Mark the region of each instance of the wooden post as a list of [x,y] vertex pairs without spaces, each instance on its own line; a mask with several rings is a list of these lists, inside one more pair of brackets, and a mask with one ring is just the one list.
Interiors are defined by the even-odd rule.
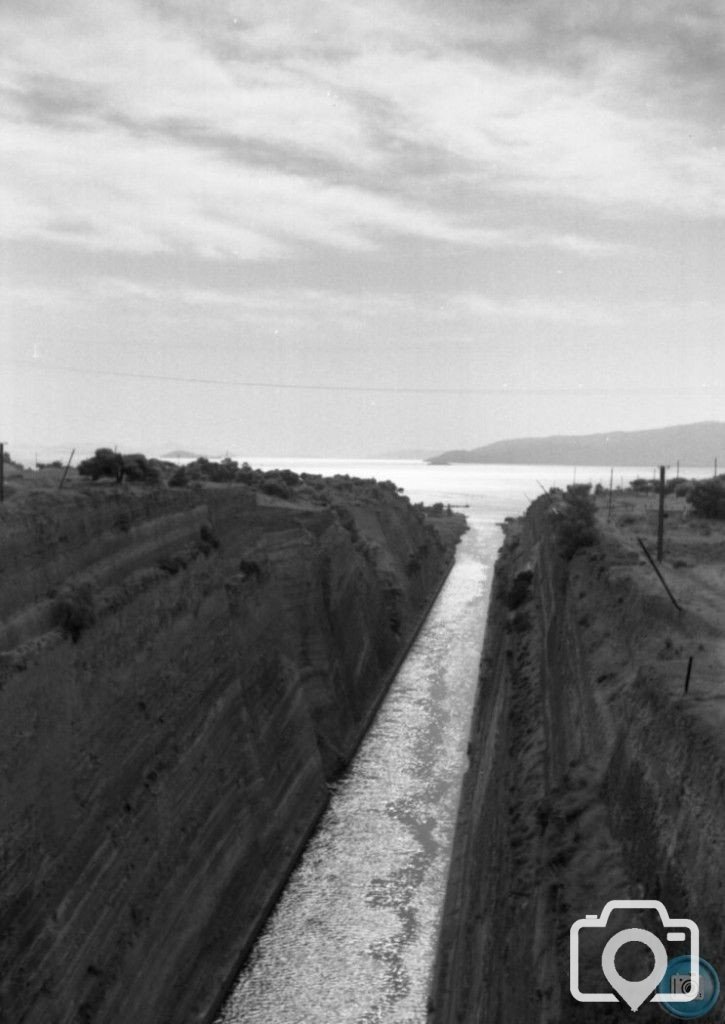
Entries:
[[0,503],[4,502],[4,443],[0,442]]
[[685,682],[684,689],[684,693],[687,694],[689,687],[691,673],[693,661],[693,657],[689,656]]
[[657,561],[661,563],[663,556],[664,520],[665,484],[665,466],[661,464],[660,469],[659,503],[658,518],[657,555]]
[[67,464],[64,470],[63,475],[59,483],[59,489],[62,489],[65,480],[72,461],[73,457],[75,453],[75,447],[72,451]]
[[610,475],[609,496],[608,503],[607,522],[609,522],[611,518],[612,505],[613,493],[613,466],[610,471]]

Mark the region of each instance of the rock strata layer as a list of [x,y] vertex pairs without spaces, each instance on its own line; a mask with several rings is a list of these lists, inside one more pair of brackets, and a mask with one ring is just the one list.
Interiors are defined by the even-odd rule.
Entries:
[[389,486],[345,479],[338,486],[318,487],[315,501],[277,501],[237,485],[194,490],[90,488],[20,496],[0,509],[0,806],[2,810],[0,897],[0,1019],[17,1024],[191,1024],[210,1021],[328,800],[328,782],[348,763],[399,662],[453,561],[453,548],[464,526],[461,516],[427,517]]

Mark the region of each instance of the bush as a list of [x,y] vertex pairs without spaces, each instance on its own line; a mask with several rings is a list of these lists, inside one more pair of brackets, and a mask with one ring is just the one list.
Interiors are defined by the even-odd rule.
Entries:
[[639,493],[647,493],[653,491],[655,487],[655,483],[651,479],[641,478],[637,478],[629,482],[631,489]]
[[280,476],[275,476],[265,478],[261,485],[262,492],[268,495],[281,498],[286,500],[290,498],[290,491],[288,486]]
[[217,550],[220,546],[220,542],[211,524],[205,523],[200,528],[200,538],[198,544],[198,548],[205,556],[211,553],[212,550]]
[[96,449],[94,456],[80,462],[77,468],[80,476],[90,476],[94,482],[101,477],[110,477],[118,482],[122,480],[124,469],[122,455],[106,448]]
[[528,567],[517,572],[506,596],[507,607],[512,611],[516,609],[527,600],[530,595],[530,589],[533,578],[533,569]]
[[78,467],[78,473],[82,476],[90,476],[94,482],[102,477],[109,477],[120,483],[125,477],[134,482],[158,483],[161,477],[160,471],[157,465],[152,465],[142,453],[135,453],[124,455],[106,448],[96,449],[94,456],[81,462]]
[[692,487],[691,493],[687,496],[687,500],[691,503],[696,514],[709,518],[725,518],[725,482],[718,477],[695,482]]
[[136,482],[157,483],[160,479],[160,472],[158,468],[150,464],[146,457],[140,453],[135,453],[121,456],[122,464],[122,476],[126,476],[129,481]]
[[170,487],[184,487],[188,485],[189,480],[185,466],[180,466],[168,481]]
[[56,597],[52,610],[52,620],[54,625],[61,628],[64,635],[71,638],[73,642],[77,642],[83,630],[95,622],[95,613],[92,590],[88,583],[65,587]]
[[564,495],[562,513],[558,519],[558,540],[560,553],[568,560],[581,548],[593,545],[598,540],[595,522],[595,504],[590,494],[591,486],[587,484],[580,485],[570,485]]
[[236,479],[240,482],[249,485],[253,484],[255,479],[254,471],[248,462],[244,462],[237,472]]

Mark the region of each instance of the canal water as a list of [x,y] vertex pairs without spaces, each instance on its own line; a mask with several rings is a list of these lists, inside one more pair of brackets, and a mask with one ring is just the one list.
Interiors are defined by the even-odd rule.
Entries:
[[[464,507],[471,528],[459,545],[455,566],[349,770],[335,786],[329,807],[235,985],[216,1024],[425,1024],[427,994],[446,879],[460,784],[465,768],[469,721],[473,705],[493,565],[502,536],[499,524],[505,516],[519,514],[544,486],[571,483],[573,471],[567,467],[427,466],[421,463],[337,462],[322,460],[248,460],[264,469],[285,464],[296,470],[392,479],[415,501],[441,501]],[[578,470],[577,479],[610,482],[608,469]],[[626,470],[628,481],[638,471]]]

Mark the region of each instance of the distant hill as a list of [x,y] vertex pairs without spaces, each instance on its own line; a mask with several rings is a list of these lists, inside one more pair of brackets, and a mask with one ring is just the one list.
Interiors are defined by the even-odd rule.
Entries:
[[463,463],[633,466],[666,465],[673,466],[679,461],[681,466],[711,466],[715,457],[725,473],[725,423],[713,421],[638,431],[621,431],[584,435],[564,435],[513,439],[497,442],[470,450],[454,450],[445,452],[429,460],[430,464]]
[[176,459],[196,459],[200,457],[197,453],[192,452],[180,449],[176,449],[162,454],[161,458]]

